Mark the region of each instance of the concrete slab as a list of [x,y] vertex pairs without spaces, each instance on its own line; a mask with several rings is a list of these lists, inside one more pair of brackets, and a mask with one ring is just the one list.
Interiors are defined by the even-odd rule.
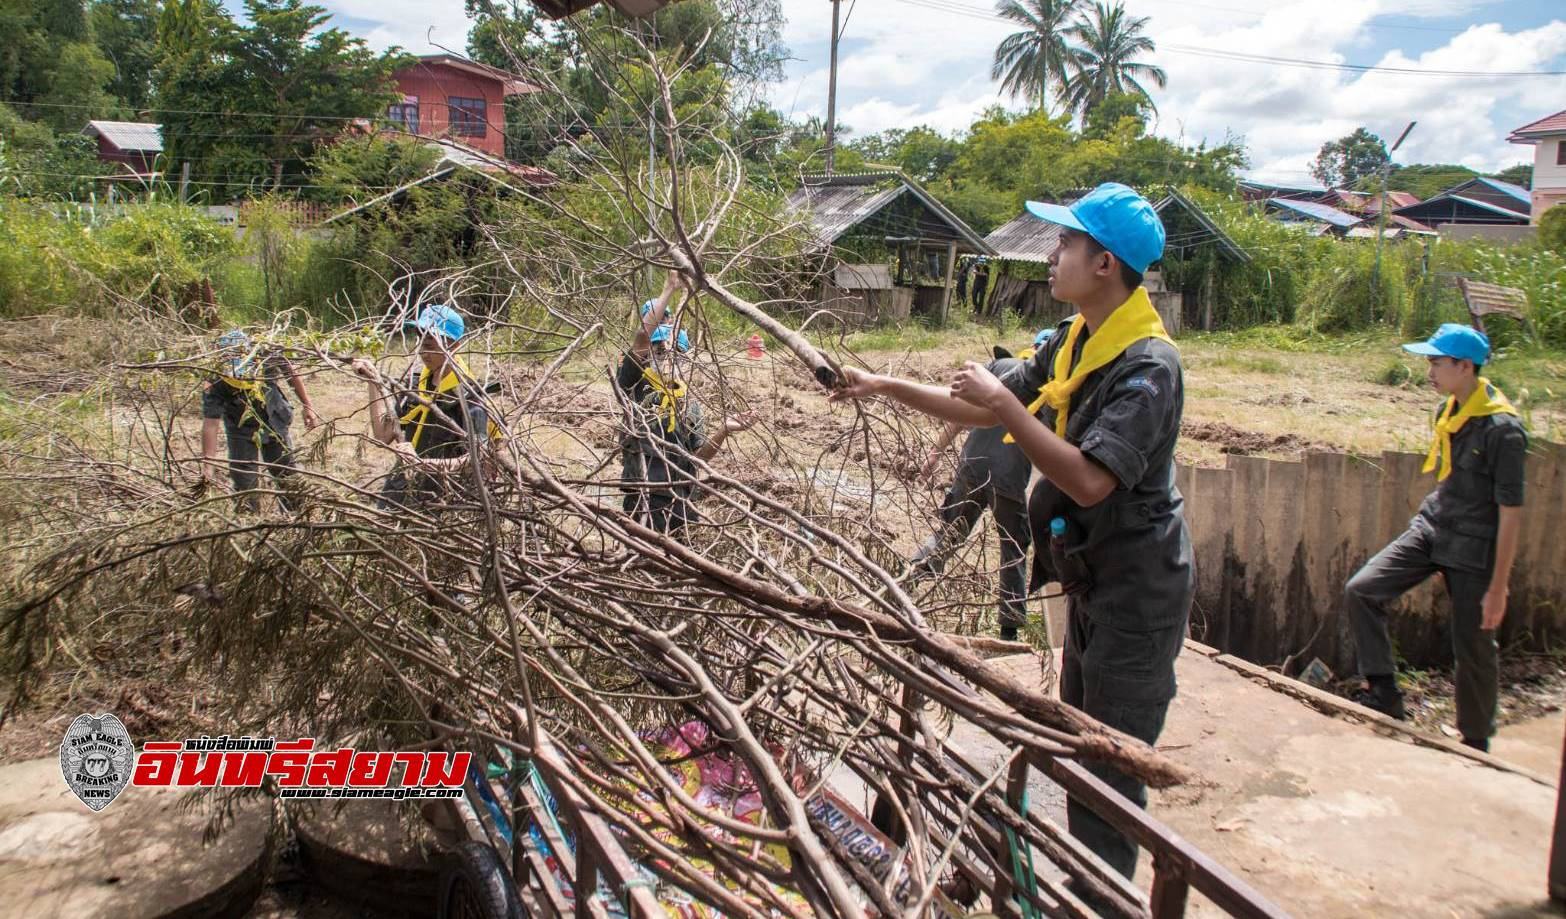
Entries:
[[58,757],[0,766],[0,917],[110,917],[122,919],[176,915],[187,918],[244,915],[261,891],[273,823],[270,801],[255,797],[236,806],[234,823],[208,845],[202,841],[209,819],[205,808],[188,806],[187,795],[212,796],[213,791],[184,791],[130,787],[102,812],[92,813],[69,791],[61,777]]
[[[1180,690],[1158,748],[1204,777],[1205,784],[1154,792],[1150,812],[1296,916],[1329,919],[1383,915],[1419,917],[1556,915],[1545,904],[1546,869],[1556,790],[1520,775],[1378,733],[1368,726],[1330,717],[1245,677],[1202,654],[1186,650],[1177,665]],[[1196,895],[1188,916],[1222,915]],[[1007,658],[1021,673],[1038,673],[1032,658]],[[1146,856],[1136,881],[1145,889],[1152,881]]]
[[1529,720],[1501,727],[1491,743],[1492,754],[1544,776],[1559,781],[1563,749],[1566,745],[1566,712],[1556,711]]

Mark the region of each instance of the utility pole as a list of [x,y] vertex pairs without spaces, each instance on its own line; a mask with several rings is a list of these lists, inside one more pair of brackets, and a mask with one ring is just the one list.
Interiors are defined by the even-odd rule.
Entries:
[[1389,210],[1387,198],[1388,186],[1392,154],[1395,153],[1418,122],[1411,121],[1405,128],[1389,151],[1387,160],[1383,163],[1375,259],[1374,278],[1379,282],[1383,236]]
[[188,187],[190,179],[191,163],[187,160],[182,163],[180,183],[179,184],[179,200],[182,204],[188,202]]
[[829,177],[833,174],[835,162],[835,110],[838,60],[840,0],[832,0],[832,27],[830,51],[829,91],[827,115],[825,152],[825,172]]

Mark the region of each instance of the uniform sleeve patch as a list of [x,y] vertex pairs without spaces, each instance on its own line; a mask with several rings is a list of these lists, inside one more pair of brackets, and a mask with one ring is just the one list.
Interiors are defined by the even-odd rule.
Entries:
[[1159,386],[1149,378],[1145,376],[1139,376],[1128,380],[1125,385],[1129,388],[1140,389],[1155,397],[1160,394]]

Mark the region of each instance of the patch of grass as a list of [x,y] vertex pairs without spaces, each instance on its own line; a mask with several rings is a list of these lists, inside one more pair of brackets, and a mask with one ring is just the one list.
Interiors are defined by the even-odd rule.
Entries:
[[1235,331],[1186,333],[1181,336],[1182,343],[1189,341],[1199,346],[1210,346],[1230,350],[1258,349],[1294,353],[1340,354],[1382,349],[1393,344],[1395,337],[1386,330],[1372,330],[1349,334],[1324,334],[1302,325],[1263,325]]
[[1380,385],[1395,387],[1406,387],[1416,382],[1417,376],[1406,362],[1394,357],[1378,372],[1374,375],[1372,381]]
[[[989,344],[1017,337],[1016,348],[1026,347],[1027,343],[1020,332],[1009,336],[1000,336],[993,326],[964,321],[950,323],[943,329],[921,318],[916,318],[897,326],[883,326],[849,333],[842,341],[845,346],[854,352],[893,351],[928,351],[948,347],[971,347],[988,351]],[[836,336],[818,336],[822,345],[835,344]]]
[[1247,354],[1223,354],[1204,361],[1205,366],[1227,368],[1242,371],[1273,375],[1286,373],[1288,369],[1282,360],[1271,356]]

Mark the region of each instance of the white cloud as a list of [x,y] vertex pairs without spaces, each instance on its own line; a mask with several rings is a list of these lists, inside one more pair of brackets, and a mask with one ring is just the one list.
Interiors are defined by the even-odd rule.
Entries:
[[361,35],[372,47],[380,51],[395,44],[413,53],[422,54],[440,53],[442,47],[461,53],[466,47],[466,37],[472,21],[465,16],[463,0],[318,0],[334,14],[376,24],[371,30]]
[[[1398,155],[1400,162],[1457,162],[1483,169],[1500,168],[1527,158],[1528,150],[1504,142],[1515,125],[1566,107],[1566,78],[1474,78],[1344,72],[1264,65],[1177,53],[1178,48],[1215,48],[1281,57],[1426,69],[1487,71],[1566,69],[1566,19],[1510,34],[1486,19],[1497,0],[1215,0],[1127,0],[1133,14],[1149,17],[1148,31],[1161,48],[1150,60],[1167,69],[1170,86],[1156,93],[1159,133],[1191,143],[1244,135],[1257,177],[1306,182],[1308,166],[1320,144],[1363,125],[1391,140],[1410,119],[1420,123]],[[924,124],[949,132],[962,130],[988,105],[1004,101],[988,74],[994,46],[1015,27],[992,18],[989,0],[844,0],[849,15],[839,58],[839,119],[857,134]],[[332,13],[349,18],[377,49],[396,44],[416,53],[465,48],[468,23],[461,0],[324,0]],[[784,37],[795,57],[787,79],[768,93],[773,104],[794,117],[825,114],[831,6],[823,0],[781,0],[788,21]],[[1409,28],[1424,16],[1465,16],[1475,24],[1460,33],[1380,27],[1384,22]],[[1386,52],[1370,59],[1389,43],[1440,44],[1424,53]]]
[[[1398,155],[1399,161],[1456,162],[1491,171],[1525,159],[1528,151],[1504,142],[1513,125],[1566,107],[1566,78],[1480,78],[1345,72],[1214,59],[1177,51],[1184,48],[1211,48],[1295,59],[1427,69],[1481,71],[1566,69],[1566,20],[1511,34],[1483,21],[1494,0],[1340,0],[1327,7],[1319,0],[1263,0],[1242,5],[1231,0],[1129,0],[1133,14],[1149,17],[1148,31],[1161,48],[1150,60],[1168,71],[1169,87],[1154,93],[1160,115],[1155,131],[1188,143],[1242,134],[1251,153],[1253,175],[1280,181],[1309,181],[1308,166],[1321,144],[1363,125],[1391,140],[1410,119],[1420,123]],[[845,34],[839,78],[839,118],[858,134],[925,123],[944,130],[961,130],[986,106],[1001,99],[987,76],[994,46],[1014,27],[999,21],[902,0],[861,0]],[[773,103],[798,115],[825,113],[830,6],[820,0],[783,0],[791,22],[785,36],[804,63],[793,68],[790,81],[772,94]],[[1442,44],[1422,54],[1388,52],[1371,62],[1373,39]],[[1448,34],[1417,25],[1417,18],[1466,16],[1477,24]],[[979,0],[956,1],[979,14],[990,7]]]

